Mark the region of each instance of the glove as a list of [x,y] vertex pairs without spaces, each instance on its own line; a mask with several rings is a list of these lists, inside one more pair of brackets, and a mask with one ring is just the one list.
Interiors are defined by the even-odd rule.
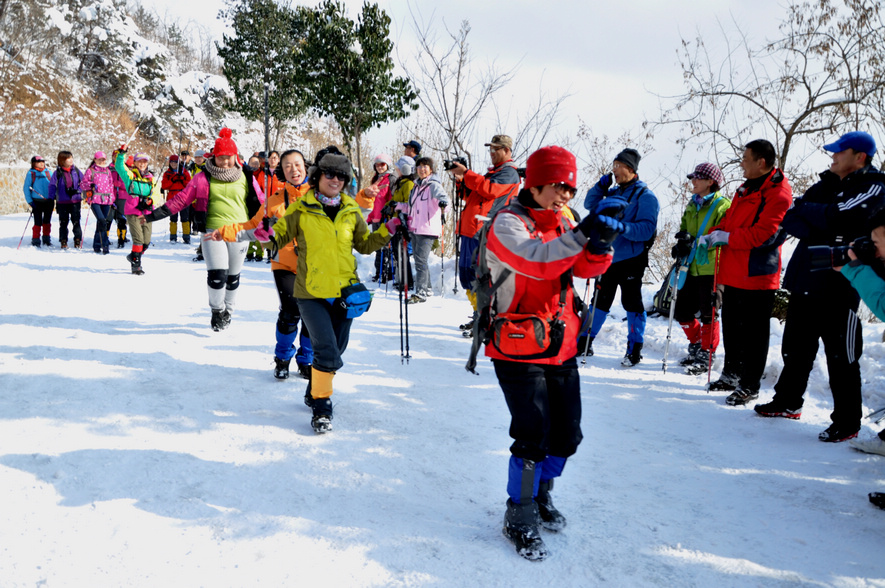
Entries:
[[587,249],[590,253],[597,254],[605,254],[609,252],[611,248],[611,244],[625,229],[625,225],[618,220],[610,216],[600,215],[593,217],[592,228],[588,237]]
[[270,235],[268,238],[268,242],[262,242],[262,246],[270,251],[270,258],[274,261],[278,261],[278,257],[279,249],[278,245],[274,236]]
[[612,173],[602,175],[598,182],[599,187],[603,189],[603,190],[607,190],[612,184]]
[[729,238],[729,233],[721,230],[715,230],[701,238],[704,240],[706,247],[720,247],[728,244]]
[[118,152],[125,153],[127,152],[127,145],[125,144],[123,144],[119,147]]
[[264,244],[269,242],[273,239],[274,235],[274,231],[272,226],[268,223],[266,229],[263,221],[259,226],[259,227],[255,229],[254,234],[255,238],[259,241]]
[[619,217],[623,212],[627,206],[627,202],[619,198],[606,198],[597,204],[597,205],[593,212],[596,215],[600,216]]
[[671,251],[671,256],[676,259],[686,258],[691,252],[694,239],[687,231],[681,231],[676,233],[675,237],[677,241]]
[[384,223],[387,230],[390,235],[394,235],[402,226],[402,222],[399,217],[395,217]]

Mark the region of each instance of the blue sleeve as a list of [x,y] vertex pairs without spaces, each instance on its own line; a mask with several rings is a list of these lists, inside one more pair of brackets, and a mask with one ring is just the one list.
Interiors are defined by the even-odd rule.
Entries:
[[636,214],[632,220],[628,221],[623,221],[626,229],[622,235],[627,240],[638,242],[645,242],[652,238],[656,230],[659,211],[659,204],[656,197],[650,190],[645,189],[638,199],[638,205]]
[[607,196],[607,190],[603,189],[597,181],[588,191],[584,200],[584,208],[589,211],[592,212],[600,201]]
[[[858,293],[863,301],[879,319],[885,321],[885,281],[875,271],[872,267],[857,262],[853,262],[842,267],[841,272],[849,281]],[[854,263],[859,265],[850,265]]]
[[23,187],[23,191],[26,201],[30,205],[34,204],[33,203],[31,192],[32,175],[30,171],[26,173],[24,182]]

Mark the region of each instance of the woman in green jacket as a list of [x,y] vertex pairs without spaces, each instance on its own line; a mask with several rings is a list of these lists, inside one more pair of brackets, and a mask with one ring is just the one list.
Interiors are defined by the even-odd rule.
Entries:
[[[717,249],[704,263],[696,258],[697,238],[707,233],[721,221],[731,204],[730,200],[719,192],[725,181],[721,170],[713,163],[701,163],[687,176],[692,182],[692,197],[682,217],[680,231],[676,236],[677,242],[672,252],[674,258],[688,261],[688,269],[684,283],[677,296],[674,318],[679,322],[689,341],[688,356],[680,361],[688,374],[699,374],[707,372],[711,359],[719,344],[718,303],[719,298],[714,291]],[[695,316],[700,310],[700,322]]]
[[317,433],[331,431],[333,376],[344,365],[341,357],[347,346],[352,322],[341,305],[342,290],[359,282],[356,259],[353,250],[365,255],[374,252],[386,244],[401,223],[399,218],[392,219],[376,231],[371,232],[355,200],[343,192],[351,178],[351,164],[345,155],[328,153],[318,158],[318,162],[309,172],[308,184],[311,189],[301,198],[292,203],[284,217],[273,226],[273,246],[280,249],[294,239],[297,244],[298,256],[294,293],[303,320],[310,334],[315,354],[304,402],[313,409],[312,426]]

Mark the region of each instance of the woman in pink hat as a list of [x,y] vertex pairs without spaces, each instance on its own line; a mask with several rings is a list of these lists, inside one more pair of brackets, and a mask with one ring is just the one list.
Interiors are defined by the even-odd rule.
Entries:
[[113,217],[113,206],[119,194],[125,196],[125,186],[116,171],[110,165],[110,161],[103,151],[96,151],[92,161],[86,171],[80,185],[80,189],[96,220],[96,227],[93,239],[93,249],[96,253],[109,254],[109,232]]

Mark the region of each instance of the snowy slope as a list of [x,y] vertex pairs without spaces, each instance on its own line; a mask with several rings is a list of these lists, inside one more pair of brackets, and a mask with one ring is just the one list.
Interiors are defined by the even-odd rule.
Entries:
[[[488,361],[480,361],[480,377],[463,369],[469,344],[456,328],[466,317],[466,298],[452,295],[452,261],[446,264],[445,296],[409,308],[411,362],[401,363],[398,303],[393,292],[378,291],[371,311],[355,323],[344,367],[336,378],[334,433],[317,437],[310,429],[302,379],[273,380],[272,345],[277,302],[268,265],[247,264],[231,329],[214,334],[209,327],[204,265],[191,262],[192,248],[165,242],[164,223],[156,223],[154,245],[144,257],[145,276],[131,276],[122,249],[100,257],[90,251],[16,250],[27,216],[0,216],[0,585],[5,586],[567,586],[885,586],[885,513],[867,503],[866,493],[885,490],[885,459],[817,441],[832,407],[823,367],[816,367],[802,420],[761,419],[749,409],[724,406],[723,395],[704,393],[705,378],[660,372],[667,322],[650,318],[646,360],[632,370],[619,367],[626,331],[616,307],[595,345],[597,352],[582,369],[584,441],[553,492],[557,505],[570,520],[565,532],[544,536],[553,555],[544,563],[522,561],[501,534],[509,440],[507,410]],[[883,350],[880,325],[867,326],[863,365],[868,408],[881,406]],[[776,322],[763,393],[766,400],[779,370],[780,327]],[[677,332],[671,352],[678,358],[685,339]]]

